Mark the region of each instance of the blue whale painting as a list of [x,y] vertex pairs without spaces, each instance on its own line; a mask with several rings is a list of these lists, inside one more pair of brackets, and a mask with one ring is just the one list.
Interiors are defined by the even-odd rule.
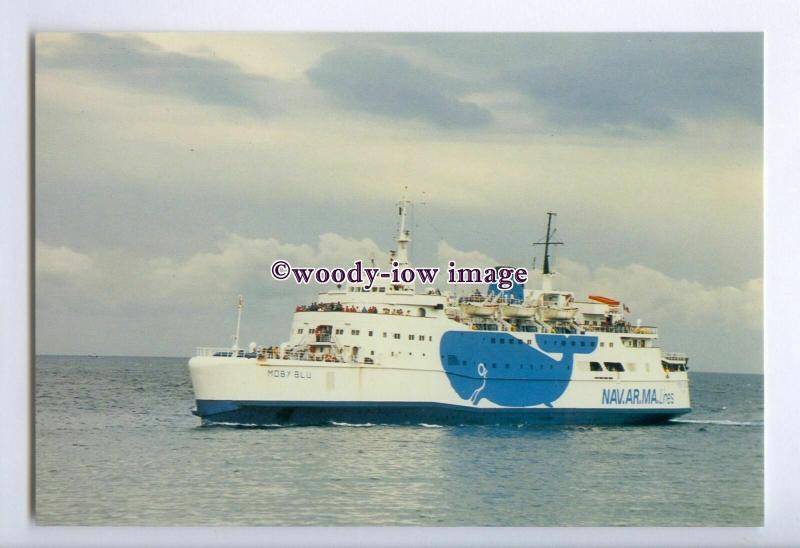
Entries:
[[[526,344],[528,338],[523,340],[504,332],[447,331],[442,337],[440,343],[440,356],[442,365],[454,390],[464,399],[469,399],[475,406],[484,398],[498,405],[520,407],[544,404],[549,406],[563,394],[571,379],[575,354],[591,354],[597,347],[597,336],[519,333],[524,336],[535,336],[535,343],[541,350]],[[561,357],[556,360],[551,354]]]

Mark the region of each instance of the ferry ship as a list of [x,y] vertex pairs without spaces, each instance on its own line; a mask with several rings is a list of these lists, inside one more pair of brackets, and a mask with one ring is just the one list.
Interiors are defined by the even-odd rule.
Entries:
[[[321,292],[314,303],[296,306],[288,340],[278,345],[238,347],[238,336],[243,302],[240,296],[233,348],[200,347],[188,363],[197,404],[193,412],[204,424],[261,425],[381,424],[641,424],[662,422],[689,412],[688,359],[684,354],[663,352],[658,345],[658,328],[629,323],[624,316],[628,308],[619,300],[594,294],[580,301],[573,292],[553,289],[550,252],[553,242],[553,212],[548,212],[540,289],[529,289],[518,283],[509,290],[499,290],[496,283],[465,297],[432,287],[417,289],[415,283],[396,283],[379,277],[369,291],[360,285],[341,285]],[[409,200],[399,202],[399,229],[389,263],[409,266],[410,231],[405,227]]]

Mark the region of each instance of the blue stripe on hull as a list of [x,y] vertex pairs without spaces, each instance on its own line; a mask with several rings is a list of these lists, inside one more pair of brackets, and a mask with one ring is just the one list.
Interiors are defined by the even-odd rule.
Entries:
[[671,418],[688,413],[691,409],[604,409],[524,408],[478,408],[430,402],[304,402],[197,400],[197,415],[208,423],[226,423],[244,425],[319,425],[337,422],[356,424],[401,424],[414,425],[422,423],[448,425],[473,424],[528,424],[535,425],[548,424],[565,425],[649,424],[667,421]]

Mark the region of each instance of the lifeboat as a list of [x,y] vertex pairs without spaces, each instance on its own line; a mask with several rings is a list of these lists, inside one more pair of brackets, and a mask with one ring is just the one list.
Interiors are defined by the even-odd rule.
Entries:
[[573,307],[561,308],[549,306],[546,306],[541,308],[543,320],[570,320],[574,318],[578,310],[578,307]]
[[463,306],[464,311],[467,315],[479,317],[488,317],[494,315],[494,307],[488,306],[484,304],[464,303]]
[[620,305],[620,301],[613,299],[597,295],[590,295],[587,297],[591,300],[612,306],[616,306]]
[[516,305],[501,304],[500,307],[501,312],[504,317],[511,318],[528,318],[532,317],[535,313],[535,308]]

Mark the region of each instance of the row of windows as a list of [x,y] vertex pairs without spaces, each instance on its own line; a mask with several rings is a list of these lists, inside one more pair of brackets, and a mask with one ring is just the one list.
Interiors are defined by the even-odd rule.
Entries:
[[[520,339],[512,338],[508,339],[500,337],[499,342],[496,338],[492,337],[489,343],[496,344],[505,344],[506,340],[508,340],[508,344],[522,344],[526,343],[529,345],[533,344],[531,339],[524,341]],[[558,346],[560,341],[560,346],[566,346],[568,341],[564,340],[558,341],[558,340],[543,339],[542,346]],[[593,341],[583,341],[579,341],[579,346],[584,347],[586,346],[595,347],[597,342]],[[570,340],[571,346],[578,346],[578,341]],[[600,342],[599,344],[600,348],[605,346],[605,342]],[[609,348],[614,346],[614,342],[609,342],[608,344]]]
[[[622,363],[616,362],[603,362],[607,371],[619,372],[623,372],[625,371],[624,367]],[[600,362],[590,362],[590,371],[603,371],[603,367],[601,366]]]
[[[367,290],[359,286],[352,286],[348,288],[348,291],[353,292],[369,292],[369,290]],[[372,287],[371,290],[373,292],[386,292],[386,287]]]
[[[467,361],[463,360],[459,361],[457,356],[451,354],[447,356],[447,361],[449,366],[467,365]],[[536,364],[528,363],[520,363],[518,368],[523,369],[527,368],[532,370],[535,369],[543,370],[545,363],[540,363],[536,368]],[[512,364],[508,363],[501,364],[502,368],[511,369]],[[491,363],[488,367],[495,369],[498,367],[498,363]],[[548,369],[554,369],[554,363],[548,364]],[[570,371],[571,366],[567,364],[566,369]],[[471,365],[477,365],[476,361]],[[444,355],[440,356],[444,359]]]

